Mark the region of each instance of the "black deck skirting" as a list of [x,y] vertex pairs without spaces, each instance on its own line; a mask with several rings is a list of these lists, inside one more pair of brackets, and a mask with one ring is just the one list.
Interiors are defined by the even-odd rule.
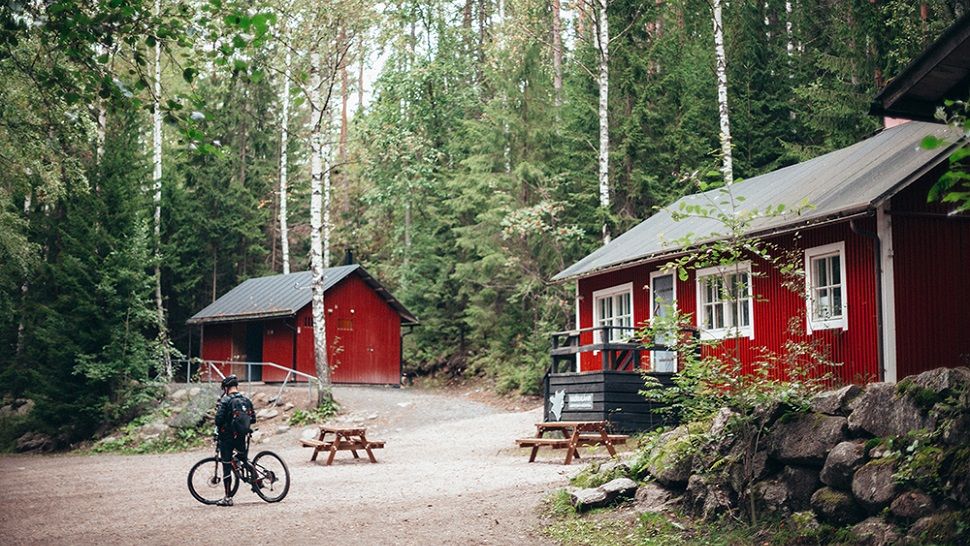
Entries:
[[[644,387],[643,377],[638,373],[609,371],[551,374],[548,379],[548,387],[545,398],[544,420],[549,421],[586,421],[609,420],[615,432],[630,432],[647,431],[669,424],[670,419],[653,411],[658,408],[660,404],[649,402],[639,393]],[[553,397],[561,392],[562,409],[558,419],[553,411]],[[664,385],[672,385],[671,374],[651,374]]]

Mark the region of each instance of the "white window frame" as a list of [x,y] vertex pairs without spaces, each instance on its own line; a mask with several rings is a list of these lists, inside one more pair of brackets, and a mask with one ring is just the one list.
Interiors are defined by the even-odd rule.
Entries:
[[[835,243],[809,248],[804,251],[805,292],[806,312],[806,327],[809,334],[816,330],[835,329],[848,330],[848,308],[845,242],[841,241]],[[825,319],[815,318],[814,313],[813,298],[814,294],[812,261],[817,259],[829,257],[839,255],[840,268],[841,316],[835,318]]]
[[[608,297],[612,298],[618,295],[628,294],[630,299],[630,326],[635,328],[635,313],[633,293],[633,282],[623,284],[595,291],[592,294],[593,316],[593,320],[592,324],[594,328],[593,335],[593,343],[602,343],[601,331],[599,329],[602,317],[600,316],[599,301]],[[635,331],[631,330],[631,336]]]
[[[649,316],[650,324],[653,324],[654,314],[654,279],[658,277],[671,275],[673,280],[672,287],[673,291],[672,300],[670,304],[676,313],[677,307],[677,286],[678,278],[677,271],[674,269],[666,272],[662,266],[661,268],[650,273],[649,278]],[[675,351],[668,351],[673,353],[674,357],[674,368],[675,374],[679,369],[679,354]],[[653,366],[654,353],[663,351],[651,351],[651,366]],[[676,337],[677,332],[673,333]]]
[[[733,264],[709,267],[695,270],[695,293],[697,310],[695,320],[702,340],[715,340],[746,337],[754,340],[754,325],[755,321],[753,305],[754,300],[752,267],[750,261],[744,261]],[[709,329],[703,327],[703,308],[705,303],[704,298],[705,291],[704,280],[713,276],[725,277],[729,275],[746,273],[748,277],[747,287],[748,291],[747,298],[748,314],[750,324],[739,327],[735,326]]]

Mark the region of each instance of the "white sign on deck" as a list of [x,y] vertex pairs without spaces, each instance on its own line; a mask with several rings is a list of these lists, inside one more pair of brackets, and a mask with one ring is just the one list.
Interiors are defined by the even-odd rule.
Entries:
[[567,395],[567,408],[570,410],[593,410],[593,393],[571,393]]

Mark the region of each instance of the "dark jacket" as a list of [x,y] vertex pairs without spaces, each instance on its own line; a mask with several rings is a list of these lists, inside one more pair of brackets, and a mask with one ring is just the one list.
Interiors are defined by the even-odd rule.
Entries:
[[231,438],[236,435],[232,429],[233,415],[233,409],[234,405],[242,411],[246,411],[250,417],[250,423],[254,423],[256,418],[254,408],[252,402],[246,397],[240,393],[236,392],[221,397],[217,404],[215,419],[217,430],[220,438]]

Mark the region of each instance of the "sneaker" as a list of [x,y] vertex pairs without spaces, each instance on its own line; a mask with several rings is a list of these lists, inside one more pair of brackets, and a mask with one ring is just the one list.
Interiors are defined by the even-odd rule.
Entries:
[[232,497],[224,497],[224,498],[216,502],[217,507],[218,506],[233,506],[233,501]]

